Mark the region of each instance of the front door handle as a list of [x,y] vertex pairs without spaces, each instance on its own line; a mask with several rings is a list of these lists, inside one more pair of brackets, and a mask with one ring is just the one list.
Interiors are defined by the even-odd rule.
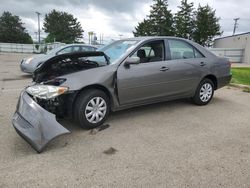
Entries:
[[169,70],[169,68],[164,66],[162,67],[161,67],[160,71],[164,72],[168,70]]
[[202,65],[202,67],[206,65],[206,63],[205,62],[201,62],[200,65],[201,67]]

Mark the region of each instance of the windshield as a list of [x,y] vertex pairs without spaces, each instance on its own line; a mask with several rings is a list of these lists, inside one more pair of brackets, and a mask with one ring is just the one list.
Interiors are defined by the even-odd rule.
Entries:
[[105,53],[109,58],[110,64],[114,63],[114,62],[120,58],[132,47],[136,45],[139,41],[137,40],[118,40],[120,41],[116,41],[106,46],[99,48],[98,51],[101,51]]

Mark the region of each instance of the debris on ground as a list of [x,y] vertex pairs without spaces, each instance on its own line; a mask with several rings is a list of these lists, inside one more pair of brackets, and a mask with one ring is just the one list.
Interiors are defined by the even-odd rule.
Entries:
[[104,130],[110,127],[110,125],[109,124],[106,124],[102,125],[97,128],[99,132]]
[[97,134],[98,130],[96,129],[91,129],[90,132],[91,135],[93,135]]
[[118,150],[114,149],[116,148],[111,147],[110,148],[104,151],[103,153],[108,155],[112,155],[116,153]]
[[97,134],[97,133],[106,129],[110,127],[110,125],[109,124],[106,124],[102,125],[94,129],[90,130],[90,134],[93,135]]

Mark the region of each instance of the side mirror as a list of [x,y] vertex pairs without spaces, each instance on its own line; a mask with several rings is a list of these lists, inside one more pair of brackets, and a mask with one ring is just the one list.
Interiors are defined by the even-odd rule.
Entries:
[[140,62],[140,58],[138,57],[128,57],[125,61],[124,66],[128,66],[134,64],[139,64]]

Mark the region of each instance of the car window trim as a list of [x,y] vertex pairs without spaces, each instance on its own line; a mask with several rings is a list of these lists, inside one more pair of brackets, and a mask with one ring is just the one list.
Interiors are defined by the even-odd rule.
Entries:
[[166,56],[165,61],[167,61],[171,60],[171,53],[168,41],[168,39],[164,39],[165,47],[165,52]]

